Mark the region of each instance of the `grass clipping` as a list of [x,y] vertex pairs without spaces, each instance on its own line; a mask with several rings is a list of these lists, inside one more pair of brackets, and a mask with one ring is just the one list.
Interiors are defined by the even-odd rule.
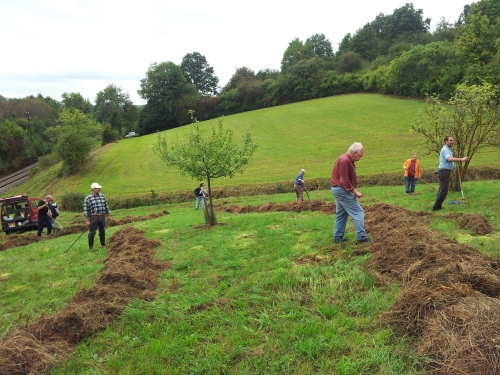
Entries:
[[[417,337],[415,343],[417,352],[429,358],[428,369],[432,374],[500,374],[500,266],[497,262],[466,245],[459,244],[442,233],[429,228],[428,221],[433,215],[427,212],[413,212],[399,207],[378,203],[364,208],[366,228],[374,240],[369,247],[362,246],[354,252],[373,254],[365,269],[381,284],[400,283],[401,290],[390,311],[381,316],[382,320],[400,330],[401,334]],[[336,205],[317,200],[308,202],[272,203],[256,206],[242,206],[234,205],[217,207],[221,211],[236,213],[285,211],[318,211],[334,214]],[[483,215],[448,214],[447,219],[459,220],[462,226],[480,236],[494,231]],[[309,262],[315,262],[318,258],[312,258]]]
[[[416,350],[429,358],[429,371],[434,374],[500,374],[500,274],[498,262],[470,247],[456,242],[440,232],[431,230],[424,219],[429,213],[416,213],[398,207],[381,204],[377,204],[366,208],[366,226],[375,240],[369,248],[372,255],[367,268],[382,283],[397,282],[401,284],[401,291],[390,311],[381,317],[384,321],[399,328],[403,335],[417,336]],[[473,223],[477,226],[477,232],[484,233],[485,224],[476,218],[472,221],[467,221],[467,227],[473,230]]]
[[155,260],[155,247],[157,243],[144,237],[143,232],[133,227],[124,227],[115,233],[108,241],[108,254],[105,260],[105,265],[94,287],[79,291],[65,308],[52,316],[42,316],[28,326],[9,332],[0,343],[0,375],[40,374],[49,370],[57,363],[65,359],[74,347],[82,340],[103,329],[120,315],[125,307],[134,299],[153,300],[156,296],[157,274],[169,266],[165,263]]

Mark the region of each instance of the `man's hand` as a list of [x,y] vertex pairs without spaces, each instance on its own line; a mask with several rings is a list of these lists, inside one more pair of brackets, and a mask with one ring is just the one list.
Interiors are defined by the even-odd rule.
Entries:
[[89,218],[86,218],[86,225],[89,227],[91,223]]

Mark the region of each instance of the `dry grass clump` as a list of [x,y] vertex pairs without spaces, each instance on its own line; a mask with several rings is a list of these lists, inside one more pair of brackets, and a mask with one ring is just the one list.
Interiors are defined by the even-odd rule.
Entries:
[[449,213],[444,216],[445,218],[459,220],[462,228],[471,230],[474,234],[479,235],[484,235],[492,233],[494,230],[487,220],[483,215],[479,214],[473,214],[453,213]]
[[115,233],[108,241],[108,255],[104,261],[105,265],[98,279],[93,287],[77,292],[66,307],[52,316],[42,316],[30,325],[9,332],[0,343],[0,375],[40,374],[51,368],[55,362],[63,360],[74,347],[83,339],[104,328],[118,317],[134,297],[149,300],[155,299],[156,293],[158,272],[167,268],[168,264],[156,260],[154,247],[159,244],[144,237],[143,232],[133,227],[124,227]]

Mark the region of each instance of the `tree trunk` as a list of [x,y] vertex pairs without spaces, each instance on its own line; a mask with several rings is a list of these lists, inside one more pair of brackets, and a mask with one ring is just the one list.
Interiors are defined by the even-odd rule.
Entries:
[[211,189],[210,178],[207,178],[208,190],[209,197],[209,201],[208,205],[204,196],[203,199],[205,203],[205,208],[204,213],[205,217],[205,221],[207,225],[213,226],[217,224],[217,222],[213,208]]

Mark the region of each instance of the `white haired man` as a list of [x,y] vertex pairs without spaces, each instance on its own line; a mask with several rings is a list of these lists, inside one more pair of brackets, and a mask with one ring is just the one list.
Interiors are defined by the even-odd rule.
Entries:
[[336,207],[336,217],[334,227],[334,242],[338,244],[345,241],[344,236],[348,216],[352,216],[356,232],[357,245],[359,244],[372,241],[366,237],[366,231],[364,225],[364,211],[356,199],[364,196],[356,190],[356,182],[357,184],[356,172],[354,163],[362,158],[364,154],[364,149],[361,143],[355,142],[348,148],[347,152],[339,157],[335,163],[332,171],[331,184],[331,191],[335,199]]

